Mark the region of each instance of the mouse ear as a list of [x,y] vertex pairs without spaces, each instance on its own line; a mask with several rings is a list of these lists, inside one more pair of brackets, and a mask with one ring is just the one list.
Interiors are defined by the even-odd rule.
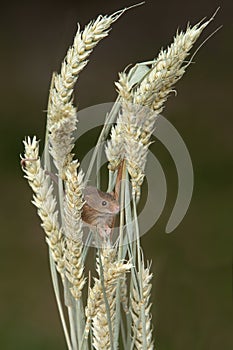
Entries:
[[115,200],[115,192],[113,191],[109,192],[108,192]]
[[87,186],[87,187],[83,189],[83,192],[84,196],[93,195],[91,194],[96,194],[98,190],[96,190],[98,189],[92,186]]
[[100,202],[101,204],[102,199],[97,188],[92,186],[88,186],[83,190],[84,198],[85,201],[88,206],[98,211],[99,211],[101,207]]

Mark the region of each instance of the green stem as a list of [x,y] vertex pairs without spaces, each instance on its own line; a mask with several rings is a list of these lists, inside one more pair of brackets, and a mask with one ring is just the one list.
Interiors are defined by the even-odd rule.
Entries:
[[120,208],[120,219],[119,238],[119,245],[118,256],[118,260],[121,260],[122,258],[123,250],[124,228],[124,218],[125,210],[124,206],[125,202],[125,180],[126,172],[125,161],[123,161],[122,168],[123,166],[122,175],[121,189]]
[[78,350],[78,347],[76,335],[75,319],[74,310],[72,307],[68,306],[68,314],[70,326],[71,339],[72,343],[72,350]]
[[[82,299],[79,299],[75,301],[76,319],[78,316],[77,325],[77,332],[79,343],[79,349],[83,348],[82,347],[81,342],[84,332],[85,324],[84,315],[84,311]],[[87,341],[85,341],[84,345],[84,349],[87,349]]]
[[126,333],[123,322],[121,322],[121,328],[122,340],[124,349],[127,349],[127,345],[125,344],[127,344],[126,341]]
[[119,103],[120,99],[119,95],[113,106],[110,112],[107,116],[103,127],[99,137],[95,148],[92,155],[88,169],[85,176],[84,182],[86,183],[88,180],[90,176],[93,169],[94,164],[99,151],[99,147],[103,141],[104,141],[108,134],[111,127],[111,126],[116,118],[118,111],[120,107]]
[[[142,264],[141,258],[140,243],[139,229],[137,217],[136,203],[135,194],[133,197],[134,218],[135,222],[135,226],[137,241],[137,252],[138,268],[139,286],[140,292],[138,295],[140,296],[140,300],[144,299],[143,298],[143,285],[142,272],[141,268]],[[145,306],[142,302],[141,304],[141,312],[142,332],[142,337],[143,349],[146,349],[147,344],[146,335],[146,323],[145,310]]]
[[53,286],[54,291],[57,304],[61,321],[65,337],[68,349],[69,350],[73,350],[72,347],[70,339],[69,334],[66,323],[63,310],[60,296],[58,280],[56,268],[55,264],[50,251],[49,250],[49,254],[50,268]]
[[[120,219],[119,238],[118,259],[118,261],[121,261],[123,257],[123,250],[124,220],[124,213],[125,193],[125,175],[126,173],[125,162],[123,162],[122,167],[123,167],[122,174],[121,190],[120,203]],[[115,317],[114,338],[114,349],[118,349],[118,343],[120,328],[121,319],[120,296],[120,280],[118,279],[116,291],[116,306]]]

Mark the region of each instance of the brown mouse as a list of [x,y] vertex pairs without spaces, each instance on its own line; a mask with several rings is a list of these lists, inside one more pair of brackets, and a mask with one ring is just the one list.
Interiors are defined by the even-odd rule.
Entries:
[[92,186],[88,186],[83,191],[85,203],[83,207],[82,214],[82,220],[86,223],[91,226],[96,227],[98,232],[102,238],[106,238],[111,232],[111,228],[113,227],[114,219],[115,215],[119,212],[119,204],[115,197],[114,193],[109,193],[103,192]]

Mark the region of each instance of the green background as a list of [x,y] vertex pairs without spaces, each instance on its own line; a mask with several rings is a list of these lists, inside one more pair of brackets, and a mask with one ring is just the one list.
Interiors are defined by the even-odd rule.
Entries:
[[[114,24],[109,37],[102,41],[91,56],[89,64],[80,76],[75,96],[76,102],[80,109],[99,103],[114,101],[116,95],[113,82],[117,80],[117,73],[125,68],[128,64],[148,60],[156,56],[160,48],[169,44],[178,27],[185,29],[187,22],[196,23],[205,16],[210,17],[219,5],[220,10],[215,19],[204,32],[196,47],[219,26],[224,25],[199,51],[185,76],[176,86],[178,96],[169,98],[163,115],[172,122],[183,138],[190,152],[194,168],[195,184],[192,202],[187,214],[177,229],[170,235],[165,234],[165,227],[174,204],[177,188],[177,178],[174,165],[166,149],[157,142],[152,147],[165,172],[168,184],[168,195],[165,210],[153,229],[142,238],[146,257],[153,260],[152,270],[154,274],[152,296],[155,343],[158,350],[218,350],[229,350],[233,348],[232,269],[232,69],[233,6],[231,1],[148,1],[145,5],[128,12]],[[47,98],[52,71],[59,70],[60,64],[76,30],[77,21],[83,26],[99,14],[109,14],[136,1],[61,1],[22,1],[1,5],[0,23],[1,51],[0,64],[1,90],[0,107],[1,129],[1,237],[0,337],[0,349],[11,350],[66,349],[49,275],[47,249],[35,209],[30,202],[31,193],[19,165],[19,154],[23,152],[22,141],[26,135],[35,135],[42,140],[44,136]]]

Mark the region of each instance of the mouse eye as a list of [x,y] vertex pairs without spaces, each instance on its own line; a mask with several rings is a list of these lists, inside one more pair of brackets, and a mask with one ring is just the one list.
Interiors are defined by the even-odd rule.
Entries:
[[107,202],[106,201],[102,201],[102,205],[105,206],[107,205]]

